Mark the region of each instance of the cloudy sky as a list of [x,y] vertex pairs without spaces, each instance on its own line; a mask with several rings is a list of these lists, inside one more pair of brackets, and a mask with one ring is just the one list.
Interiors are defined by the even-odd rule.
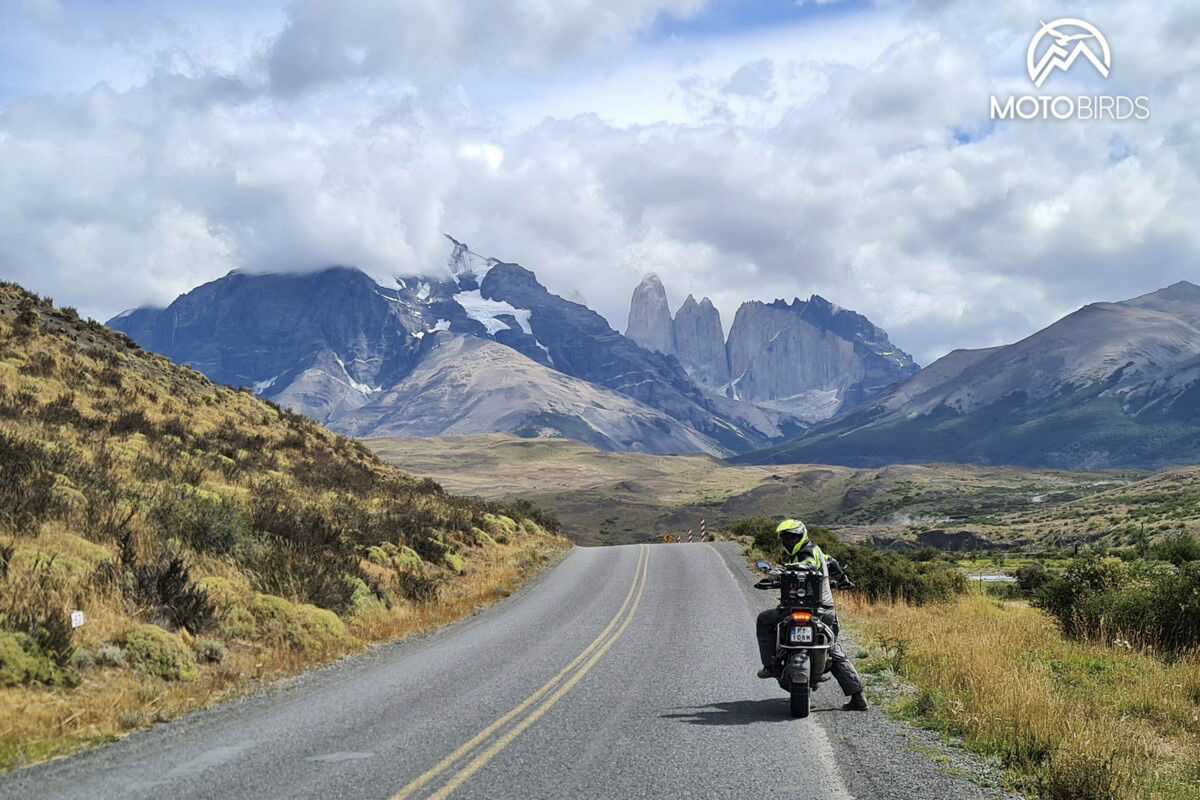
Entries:
[[[358,265],[378,278],[438,270],[445,259],[443,230],[486,254],[531,267],[554,292],[580,295],[622,330],[632,288],[647,271],[661,274],[673,308],[690,292],[713,297],[727,326],[742,299],[820,295],[867,315],[923,363],[959,346],[986,346],[1020,338],[1087,302],[1131,296],[1200,274],[1200,7],[1187,1],[1077,3],[820,0],[299,0],[291,3],[157,0],[0,0],[0,275],[103,320],[131,305],[160,304],[233,268],[290,272],[335,263]],[[1044,18],[1086,18],[1108,37],[1113,65],[1107,81],[1083,61],[1035,91],[1025,69],[1025,49]],[[1146,95],[1153,115],[1146,121],[988,121],[988,96],[1030,93]]]

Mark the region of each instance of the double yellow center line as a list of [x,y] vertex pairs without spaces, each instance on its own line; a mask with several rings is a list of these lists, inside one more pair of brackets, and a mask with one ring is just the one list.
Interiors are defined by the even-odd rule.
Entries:
[[[619,610],[600,634],[578,655],[557,674],[519,704],[489,725],[439,762],[398,791],[390,800],[406,800],[449,769],[456,769],[440,789],[427,796],[432,800],[441,800],[447,797],[539,719],[590,671],[628,627],[640,603],[645,587],[649,547],[641,545],[633,582]],[[514,724],[485,747],[480,747],[514,719]],[[463,765],[458,764],[473,754],[473,758]]]

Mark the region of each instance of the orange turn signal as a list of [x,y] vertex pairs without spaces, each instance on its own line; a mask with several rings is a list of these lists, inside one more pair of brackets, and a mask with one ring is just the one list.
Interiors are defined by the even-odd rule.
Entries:
[[806,623],[811,621],[812,617],[811,613],[807,611],[794,611],[791,615],[791,619],[796,622],[802,622]]

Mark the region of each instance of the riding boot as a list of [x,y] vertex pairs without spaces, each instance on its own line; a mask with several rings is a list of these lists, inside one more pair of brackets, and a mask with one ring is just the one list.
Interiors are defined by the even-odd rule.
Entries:
[[868,709],[868,705],[861,691],[852,695],[849,701],[841,708],[844,710],[865,711]]

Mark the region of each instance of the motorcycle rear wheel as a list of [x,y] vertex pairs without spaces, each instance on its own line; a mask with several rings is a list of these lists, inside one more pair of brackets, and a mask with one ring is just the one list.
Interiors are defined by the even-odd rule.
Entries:
[[809,715],[810,709],[810,692],[807,683],[803,682],[793,682],[790,691],[790,709],[792,717],[805,718]]

